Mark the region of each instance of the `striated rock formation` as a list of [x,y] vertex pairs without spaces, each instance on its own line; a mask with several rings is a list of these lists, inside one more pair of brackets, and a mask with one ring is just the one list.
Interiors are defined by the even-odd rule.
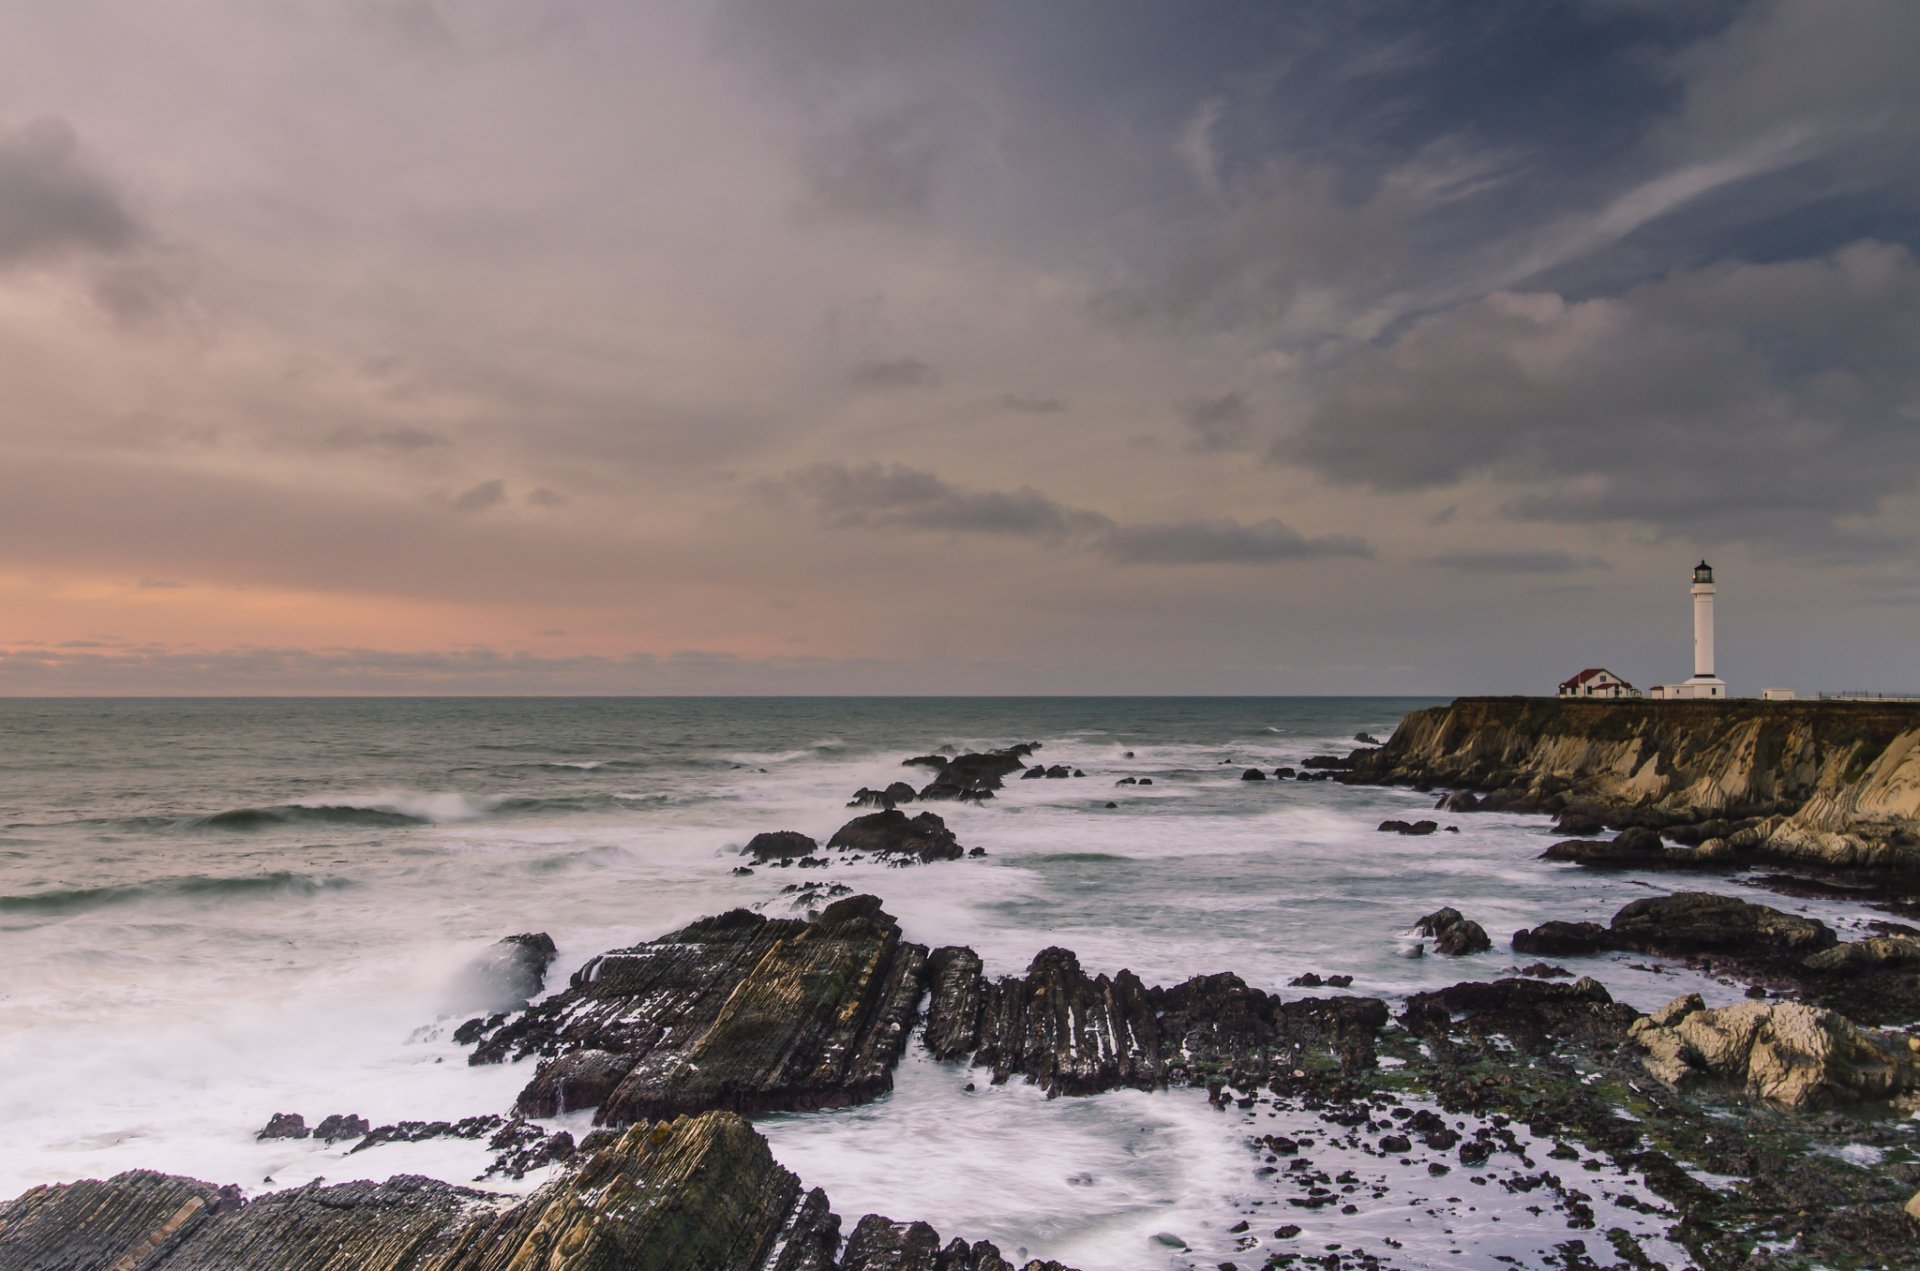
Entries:
[[550,1116],[566,1109],[597,1107],[596,1123],[616,1126],[716,1108],[746,1113],[842,1106],[868,1101],[891,1089],[891,1070],[902,1050],[925,979],[926,950],[902,940],[897,925],[872,896],[855,896],[832,903],[813,922],[767,918],[743,909],[703,920],[658,940],[601,955],[577,972],[570,987],[509,1020],[487,1021],[464,1037],[479,1043],[469,1062],[482,1063],[539,1055],[545,1058],[515,1105],[525,1115]]
[[1650,1073],[1674,1087],[1705,1076],[1742,1084],[1750,1097],[1796,1108],[1891,1100],[1912,1104],[1920,1090],[1920,1062],[1906,1039],[1872,1033],[1833,1011],[1796,1002],[1753,1002],[1707,1010],[1698,994],[1688,994],[1633,1022],[1629,1035],[1645,1054],[1643,1062]]
[[1071,951],[1052,947],[1036,955],[1025,976],[987,981],[972,950],[944,948],[932,954],[933,993],[928,1010],[926,1040],[931,1051],[941,1059],[967,1059],[992,1069],[996,1083],[1021,1073],[1053,1094],[1086,1094],[1121,1087],[1150,1089],[1172,1082],[1198,1082],[1216,1074],[1242,1089],[1266,1079],[1273,1067],[1307,1045],[1331,1051],[1354,1063],[1372,1063],[1372,1034],[1387,1021],[1384,1004],[1368,997],[1285,1003],[1229,974],[1197,977],[1172,988],[1148,987],[1129,971],[1088,977]]
[[1576,839],[1554,843],[1538,859],[1576,864],[1591,869],[1711,870],[1732,868],[1740,863],[1738,854],[1723,837],[1715,839],[1713,848],[1692,848],[1665,845],[1659,832],[1645,827],[1634,826],[1625,830],[1611,840]]
[[1726,832],[1698,843],[1707,852],[1844,865],[1920,867],[1920,704],[1887,702],[1590,701],[1537,698],[1462,698],[1447,706],[1411,712],[1382,749],[1355,751],[1343,779],[1355,782],[1457,787],[1481,794],[1480,808],[1568,812],[1609,825],[1663,827],[1717,819]]
[[[840,1224],[820,1189],[806,1190],[795,1176],[774,1161],[764,1139],[736,1115],[711,1113],[632,1129],[611,1138],[577,1171],[510,1206],[496,1196],[408,1175],[382,1183],[315,1184],[244,1202],[233,1189],[145,1171],[33,1190],[0,1206],[0,1266],[17,1271],[209,1271],[272,1267],[275,1271],[518,1271],[563,1267],[570,1271],[1014,1271],[991,1244],[954,1241],[943,1247],[930,1226],[863,1218],[839,1261]],[[1068,1271],[1056,1263],[1030,1262],[1023,1271]]]

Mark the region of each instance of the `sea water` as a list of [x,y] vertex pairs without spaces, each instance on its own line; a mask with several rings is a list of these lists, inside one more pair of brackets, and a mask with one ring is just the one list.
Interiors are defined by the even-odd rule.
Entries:
[[[545,930],[560,947],[551,985],[595,954],[736,906],[795,914],[787,883],[820,880],[878,894],[915,942],[974,946],[992,974],[1016,973],[1050,944],[1073,949],[1090,973],[1128,968],[1154,984],[1227,969],[1272,992],[1303,972],[1352,975],[1352,992],[1389,997],[1513,971],[1505,934],[1550,918],[1599,920],[1671,880],[1539,862],[1551,828],[1540,816],[1432,813],[1432,796],[1319,782],[1241,781],[1240,773],[1348,749],[1426,702],[1394,699],[788,699],[10,700],[0,705],[0,1198],[40,1184],[150,1167],[262,1192],[306,1182],[421,1173],[467,1183],[488,1164],[483,1144],[443,1140],[347,1153],[348,1144],[254,1139],[273,1112],[430,1120],[507,1111],[528,1066],[469,1066],[451,1031],[487,1004],[468,973],[476,956],[504,934]],[[1260,1113],[1222,1115],[1193,1090],[1056,1099],[930,1059],[914,1048],[888,1097],[864,1108],[766,1119],[775,1153],[849,1220],[873,1211],[1096,1271],[1213,1265],[1238,1247],[1227,1231],[1261,1196],[1248,1143]],[[823,839],[848,818],[854,789],[928,777],[902,758],[1025,742],[1086,777],[1010,782],[992,802],[935,808],[979,859],[902,869],[873,863],[733,876],[741,846],[758,831],[792,829]],[[1463,1266],[1565,1237],[1399,1191],[1393,1211],[1368,1209],[1341,1227],[1346,1239],[1397,1232],[1413,1265]],[[1745,987],[1623,955],[1573,963],[1643,1010],[1688,990],[1728,1003]],[[1494,952],[1461,959],[1406,957],[1410,923],[1451,904],[1495,934]],[[1841,903],[1767,899],[1857,933],[1871,914]],[[1380,820],[1427,815],[1460,829],[1415,839],[1375,831]],[[1703,876],[1685,886],[1740,891],[1738,880]]]

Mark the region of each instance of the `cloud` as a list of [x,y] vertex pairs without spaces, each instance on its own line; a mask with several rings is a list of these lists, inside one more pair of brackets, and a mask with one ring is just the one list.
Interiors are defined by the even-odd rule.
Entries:
[[808,190],[799,208],[802,219],[826,217],[913,221],[923,219],[930,213],[939,161],[946,146],[944,126],[931,109],[921,106],[874,111],[813,135],[804,148],[803,175]]
[[507,497],[504,482],[498,479],[492,479],[475,485],[460,493],[451,500],[450,506],[457,512],[470,513],[488,510],[505,502]]
[[148,576],[139,579],[137,586],[142,589],[182,589],[188,585],[183,582],[166,578]]
[[1181,404],[1177,408],[1182,419],[1192,434],[1191,444],[1198,450],[1220,450],[1242,447],[1251,440],[1252,418],[1247,399],[1243,393],[1234,391],[1214,397],[1194,399]]
[[1597,556],[1576,556],[1565,551],[1548,549],[1515,549],[1511,550],[1465,550],[1442,552],[1428,558],[1429,565],[1471,574],[1545,574],[1609,568],[1608,562]]
[[860,363],[850,370],[848,378],[856,387],[882,389],[927,388],[940,384],[940,376],[934,367],[916,357],[906,356],[889,360],[876,360]]
[[925,530],[1059,540],[1102,531],[1112,523],[1098,512],[1068,507],[1026,486],[1010,492],[964,490],[929,472],[897,465],[868,464],[860,467],[825,462],[791,475],[779,484],[802,495],[836,525],[896,525]]
[[1063,398],[1048,396],[1031,396],[1016,394],[1003,394],[992,401],[994,409],[1011,413],[1034,414],[1050,414],[1066,412],[1070,407]]
[[565,493],[545,487],[539,487],[526,494],[526,501],[532,505],[551,509],[565,506],[571,502],[571,497]]
[[819,464],[775,483],[776,490],[799,493],[836,526],[896,525],[914,529],[1028,538],[1094,549],[1115,562],[1130,564],[1250,564],[1333,556],[1368,556],[1372,549],[1363,539],[1346,535],[1309,538],[1274,518],[1247,525],[1227,518],[1162,524],[1122,525],[1101,512],[1070,507],[1026,486],[1013,491],[964,490],[929,472],[900,466]]
[[343,425],[330,430],[321,441],[324,448],[337,451],[380,450],[404,453],[450,446],[450,441],[440,432],[409,426],[397,426],[375,429],[354,425]]
[[1099,550],[1116,561],[1129,564],[1185,565],[1196,564],[1262,564],[1332,556],[1372,556],[1372,549],[1364,539],[1346,534],[1308,538],[1277,519],[1267,519],[1248,525],[1232,519],[1198,519],[1173,523],[1118,526],[1102,539]]
[[144,244],[148,234],[116,188],[84,159],[75,130],[63,119],[47,117],[13,129],[0,128],[0,268],[76,253],[114,256]]
[[1273,457],[1348,482],[1390,491],[1445,487],[1478,475],[1509,482],[1509,511],[1546,520],[1638,522],[1661,531],[1766,539],[1814,550],[1863,541],[1843,523],[1870,513],[1879,499],[1910,489],[1920,465],[1920,362],[1920,268],[1906,248],[1863,241],[1824,257],[1682,270],[1614,296],[1571,301],[1555,293],[1500,293],[1432,315],[1345,362],[1329,377],[1302,430],[1276,444]]

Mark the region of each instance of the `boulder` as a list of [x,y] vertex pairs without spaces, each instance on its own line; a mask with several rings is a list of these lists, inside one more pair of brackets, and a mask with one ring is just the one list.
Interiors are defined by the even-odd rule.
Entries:
[[1402,1017],[1410,1030],[1431,1038],[1443,1038],[1460,1025],[1475,1033],[1495,1033],[1506,1036],[1530,1050],[1543,1051],[1566,1039],[1617,1045],[1637,1016],[1633,1008],[1614,1002],[1605,988],[1587,976],[1570,984],[1515,978],[1486,982],[1467,982],[1410,997]]
[[1482,925],[1465,918],[1457,909],[1445,907],[1420,919],[1414,927],[1418,934],[1432,938],[1437,953],[1449,956],[1459,956],[1491,950],[1491,942]]
[[1424,836],[1434,834],[1438,829],[1437,823],[1431,820],[1421,820],[1410,823],[1402,820],[1391,819],[1381,822],[1377,828],[1378,832],[1392,832],[1407,836]]
[[795,831],[774,831],[756,834],[746,845],[745,854],[760,862],[776,860],[788,861],[812,856],[818,849],[818,843],[809,836]]
[[827,848],[868,854],[885,859],[923,862],[960,859],[966,854],[941,817],[931,812],[922,812],[910,818],[894,808],[856,818],[842,826],[828,841]]
[[1635,1021],[1629,1032],[1651,1074],[1676,1087],[1705,1076],[1742,1085],[1748,1097],[1792,1108],[1813,1108],[1892,1100],[1908,1106],[1920,1090],[1920,1065],[1904,1040],[1863,1029],[1836,1012],[1796,1002],[1752,1001],[1718,1009],[1706,1009],[1698,994],[1688,994]]
[[939,769],[947,766],[951,760],[946,756],[938,754],[927,754],[906,759],[902,761],[902,766],[921,766]]
[[313,1137],[330,1145],[336,1142],[363,1137],[370,1132],[371,1126],[363,1116],[349,1114],[334,1114],[326,1117],[313,1129]]
[[1263,781],[1267,779],[1267,775],[1263,770],[1256,768],[1248,768],[1243,771],[1240,779],[1244,781]]
[[1920,966],[1920,940],[1897,936],[1883,936],[1855,942],[1842,943],[1805,957],[1800,964],[1807,970],[1822,975],[1850,977],[1883,970]]

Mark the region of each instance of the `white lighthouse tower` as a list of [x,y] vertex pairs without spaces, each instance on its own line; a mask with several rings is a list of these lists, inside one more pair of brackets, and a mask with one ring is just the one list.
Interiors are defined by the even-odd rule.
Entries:
[[1656,686],[1652,694],[1657,698],[1723,699],[1726,695],[1726,684],[1715,674],[1714,627],[1714,604],[1716,592],[1712,567],[1704,559],[1694,568],[1691,592],[1693,604],[1694,646],[1694,673],[1684,683]]

